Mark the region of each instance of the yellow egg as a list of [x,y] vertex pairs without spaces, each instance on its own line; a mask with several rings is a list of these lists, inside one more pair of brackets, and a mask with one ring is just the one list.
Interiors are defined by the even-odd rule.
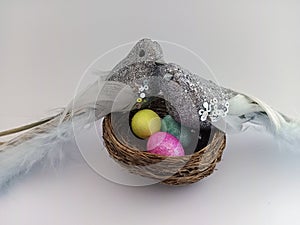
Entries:
[[161,125],[161,120],[157,113],[153,111],[148,109],[144,109],[137,112],[133,117],[131,123],[131,127],[134,134],[139,137],[144,139],[159,131],[160,131]]

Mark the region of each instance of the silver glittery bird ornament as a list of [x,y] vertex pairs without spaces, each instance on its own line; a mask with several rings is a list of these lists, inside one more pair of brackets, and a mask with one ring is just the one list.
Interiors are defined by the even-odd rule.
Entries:
[[61,113],[55,116],[30,125],[7,131],[0,132],[0,136],[26,130],[28,131],[0,145],[0,188],[19,175],[28,172],[34,165],[43,160],[49,159],[55,161],[60,160],[63,152],[61,144],[74,138],[74,132],[84,132],[86,125],[94,122],[112,112],[128,112],[138,105],[143,103],[145,99],[154,96],[160,97],[166,100],[168,112],[176,120],[185,126],[193,128],[203,128],[214,126],[229,134],[230,130],[243,131],[247,126],[258,125],[264,127],[278,139],[295,146],[300,146],[300,127],[299,122],[279,113],[258,99],[220,86],[211,81],[204,79],[197,75],[192,73],[178,65],[164,61],[162,49],[158,43],[149,39],[141,39],[133,48],[128,55],[107,74],[100,74],[98,80],[76,96],[64,109]]
[[[153,89],[152,94],[160,95],[167,100],[168,111],[177,121],[186,126],[191,127],[198,128],[199,124],[202,127],[213,125],[227,133],[245,130],[248,126],[255,125],[260,125],[268,131],[288,144],[295,146],[300,143],[300,125],[299,121],[289,118],[273,109],[265,103],[252,96],[246,95],[218,85],[210,80],[206,80],[198,75],[190,72],[186,69],[173,63],[164,63],[162,51],[158,44],[148,39],[143,39],[137,44],[128,57],[132,57],[133,61],[127,59],[126,62],[131,65],[135,64],[137,71],[141,71],[138,67],[152,68],[150,73],[144,71],[135,76],[131,74],[136,74],[133,70],[127,75],[123,76],[121,71],[113,76],[108,78],[129,84],[134,89],[134,84],[127,79],[133,78],[136,82],[141,80],[150,79],[153,83],[150,87]],[[157,55],[156,60],[150,57],[139,60],[138,56],[140,52],[152,53],[148,55]],[[135,54],[137,58],[131,56]],[[122,67],[127,64],[123,64]]]

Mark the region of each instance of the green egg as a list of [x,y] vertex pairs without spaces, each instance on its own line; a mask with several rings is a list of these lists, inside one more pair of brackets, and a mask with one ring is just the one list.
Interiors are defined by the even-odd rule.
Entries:
[[169,115],[168,115],[164,117],[161,122],[161,131],[170,133],[178,139],[179,139],[183,147],[187,147],[190,144],[191,140],[191,134],[189,130],[185,127],[182,126]]

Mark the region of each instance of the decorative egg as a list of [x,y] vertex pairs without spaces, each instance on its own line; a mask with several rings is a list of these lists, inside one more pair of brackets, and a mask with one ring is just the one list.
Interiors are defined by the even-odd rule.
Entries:
[[161,131],[170,133],[178,139],[179,139],[183,147],[187,147],[190,144],[191,140],[191,134],[187,127],[182,126],[169,115],[168,115],[164,117],[161,122]]
[[160,131],[161,125],[161,119],[158,115],[158,114],[153,111],[149,109],[145,109],[138,111],[133,117],[131,123],[131,127],[134,134],[139,137],[143,139],[147,138],[156,132]]
[[184,150],[180,142],[177,138],[170,134],[166,132],[158,132],[150,136],[147,143],[147,151],[151,153],[167,156],[183,156],[185,155]]

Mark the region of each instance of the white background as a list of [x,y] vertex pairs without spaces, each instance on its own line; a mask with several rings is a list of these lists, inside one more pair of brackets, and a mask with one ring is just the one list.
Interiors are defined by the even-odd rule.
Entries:
[[[83,72],[93,60],[107,51],[121,44],[138,40],[144,37],[178,43],[191,49],[203,58],[213,70],[220,84],[258,97],[279,110],[291,116],[300,118],[299,92],[300,28],[300,1],[236,1],[232,0],[192,1],[48,1],[4,1],[0,1],[0,130],[2,130],[39,119],[51,113],[51,109],[65,106],[72,97]],[[0,194],[0,224],[10,225],[61,224],[106,224],[196,224],[215,225],[264,224],[281,225],[300,224],[299,210],[300,206],[300,155],[291,152],[279,151],[273,139],[267,135],[250,130],[244,134],[229,136],[226,150],[222,161],[213,175],[196,184],[185,187],[169,187],[158,185],[143,187],[128,187],[112,183],[97,175],[82,161],[68,160],[63,168],[53,169],[36,169]],[[76,150],[74,143],[66,143],[65,149]]]

